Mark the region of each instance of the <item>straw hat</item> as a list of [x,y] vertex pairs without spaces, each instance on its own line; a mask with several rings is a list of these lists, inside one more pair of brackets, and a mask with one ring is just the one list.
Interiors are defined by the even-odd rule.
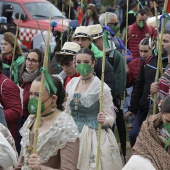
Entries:
[[77,52],[81,49],[80,45],[76,44],[78,43],[70,42],[65,42],[60,52],[56,52],[56,54],[63,55],[76,55]]
[[74,35],[73,39],[77,38],[78,37],[86,37],[90,39],[92,42],[93,38],[91,37],[91,33],[88,27],[86,26],[80,26],[78,27],[77,27],[74,33]]
[[102,37],[102,28],[100,24],[95,24],[97,25],[89,25],[88,28],[89,28],[91,33],[91,37],[94,39],[96,39],[100,37]]

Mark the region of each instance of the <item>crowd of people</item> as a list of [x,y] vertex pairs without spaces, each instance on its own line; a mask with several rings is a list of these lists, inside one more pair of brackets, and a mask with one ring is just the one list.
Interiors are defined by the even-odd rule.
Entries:
[[[15,45],[15,37],[12,29],[4,27],[3,37],[1,41],[0,72],[0,169],[5,170],[31,170],[96,170],[97,163],[99,163],[99,170],[131,170],[135,169],[142,170],[166,170],[170,169],[170,108],[169,104],[170,100],[170,29],[163,30],[161,39],[155,28],[147,24],[147,20],[149,16],[147,9],[143,4],[150,5],[150,11],[154,16],[153,1],[149,1],[141,1],[141,5],[139,10],[137,1],[132,3],[128,15],[128,28],[125,28],[127,36],[123,36],[123,29],[125,26],[126,16],[122,16],[122,22],[117,14],[113,12],[103,13],[99,15],[99,9],[93,4],[88,4],[81,21],[76,20],[76,16],[73,10],[68,29],[62,33],[55,31],[53,32],[56,42],[56,46],[48,57],[48,64],[44,61],[45,56],[43,51],[37,48],[31,49],[25,57],[17,40]],[[130,144],[133,152],[130,160],[126,163],[126,136],[127,126]],[[11,17],[12,6],[9,4],[3,8],[3,15],[9,12]],[[63,1],[60,5],[65,2],[65,10],[68,10],[68,6],[75,7],[73,2]],[[120,140],[120,147],[118,144],[114,129],[117,129]],[[162,42],[162,49],[159,53],[159,49],[158,37]],[[37,121],[38,117],[37,113],[40,106],[40,120]],[[44,80],[44,87],[40,92],[42,80]],[[155,82],[159,70],[159,80]],[[37,122],[39,122],[38,135],[37,134]],[[157,4],[158,12],[162,12]],[[156,111],[154,108],[154,102],[156,102]],[[98,146],[99,137],[100,135],[100,146]],[[101,124],[101,131],[97,130]],[[40,96],[42,101],[39,106]],[[128,37],[124,40],[122,37]],[[156,101],[154,95],[157,95]],[[161,56],[161,60],[157,59]],[[105,61],[103,65],[103,57]],[[101,71],[105,67],[104,72]]]

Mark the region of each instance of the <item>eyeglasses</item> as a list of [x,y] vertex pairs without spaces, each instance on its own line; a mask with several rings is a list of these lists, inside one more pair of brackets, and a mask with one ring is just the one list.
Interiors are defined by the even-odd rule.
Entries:
[[147,53],[150,51],[148,50],[139,50],[142,54],[142,52]]
[[26,60],[25,58],[26,62],[30,63],[29,62],[32,64],[37,64],[35,63],[40,62],[34,59],[30,60],[30,58],[26,58]]
[[116,26],[120,23],[118,22],[114,22],[116,23],[107,23],[108,26],[113,27],[111,26]]

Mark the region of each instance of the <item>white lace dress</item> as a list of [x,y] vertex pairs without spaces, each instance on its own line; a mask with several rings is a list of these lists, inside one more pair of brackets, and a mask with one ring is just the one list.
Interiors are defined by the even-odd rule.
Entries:
[[[80,80],[80,77],[76,77],[71,80],[68,84],[66,88],[66,92],[68,93],[68,96],[66,104],[66,112],[70,113],[73,117],[78,127],[80,133],[79,138],[80,139],[79,156],[77,169],[82,170],[95,170],[96,168],[97,143],[97,136],[98,132],[97,127],[97,115],[99,111],[99,107],[93,111],[97,113],[93,122],[90,118],[93,113],[93,120],[94,118],[94,113],[91,112],[91,108],[99,102],[100,94],[100,88],[101,82],[96,76],[89,86],[86,92],[80,95],[79,103],[86,109],[85,114],[83,114],[83,118],[81,120],[81,114],[82,116],[81,110],[83,113],[83,108],[77,108],[81,105],[77,105],[77,107],[72,107],[74,102],[74,97],[76,93],[75,88],[76,90],[77,85]],[[105,83],[104,88],[103,107],[103,111],[106,115],[106,121],[108,125],[106,128],[101,130],[101,144],[100,149],[101,153],[100,158],[100,170],[121,170],[123,166],[117,142],[113,133],[109,126],[113,126],[115,119],[114,104],[113,106],[112,98],[109,87]],[[75,117],[74,112],[76,112],[78,118]],[[84,121],[85,117],[89,120]]]
[[[60,151],[65,148],[68,143],[74,143],[77,139],[79,133],[74,121],[71,116],[64,112],[61,112],[56,119],[49,129],[46,130],[42,132],[38,135],[37,154],[39,155],[41,162],[41,169],[49,169],[51,170],[51,168],[56,167],[57,164],[62,164],[60,163],[65,161],[57,159],[57,155],[62,152]],[[32,146],[33,140],[29,138],[31,133],[30,129],[33,124],[35,120],[35,116],[34,115],[30,115],[24,124],[20,131],[20,133],[22,137],[21,143],[22,149],[22,155],[19,157],[21,158],[18,164],[15,169],[30,170],[28,166],[27,161],[32,151],[33,145]],[[51,166],[50,161],[53,162]],[[71,167],[67,167],[68,170]],[[56,169],[60,169],[58,168],[53,168]],[[67,164],[67,162],[64,163]],[[45,167],[42,166],[45,165]],[[22,168],[19,167],[21,166]]]

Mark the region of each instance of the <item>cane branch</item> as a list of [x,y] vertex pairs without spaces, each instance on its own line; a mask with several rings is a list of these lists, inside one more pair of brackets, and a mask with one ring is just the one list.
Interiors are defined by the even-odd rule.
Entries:
[[[37,114],[36,119],[36,127],[35,132],[34,143],[33,148],[33,152],[35,155],[37,150],[38,136],[38,130],[40,125],[41,111],[42,95],[44,89],[44,85],[45,77],[43,71],[42,74],[41,81],[40,90],[38,102]],[[49,27],[46,39],[46,47],[45,54],[44,58],[43,67],[46,67],[47,69],[48,63],[48,56],[49,46],[50,36],[51,28],[49,23]],[[50,16],[50,24],[51,22],[51,13],[52,9],[51,7]]]
[[17,22],[17,27],[16,31],[14,44],[13,53],[11,65],[10,70],[10,79],[12,79],[12,76],[13,64],[15,56],[16,46],[18,34],[19,29],[19,25],[21,17],[21,12],[19,15],[18,24]]
[[[162,53],[162,45],[163,35],[165,27],[165,20],[163,17],[162,22],[161,29],[161,33],[160,38],[158,34],[158,38],[159,45],[158,50],[158,57],[157,66],[156,75],[155,82],[156,82],[160,81],[158,80],[160,76],[163,76],[161,75],[160,66],[162,64],[160,64],[162,61],[161,57]],[[156,105],[157,97],[157,93],[155,93],[154,96],[153,110],[153,114],[156,114]],[[167,6],[168,0],[165,0],[164,7],[163,9],[166,10]]]
[[[106,52],[105,45],[103,41],[103,51],[102,64],[102,68],[101,83],[100,98],[100,102],[99,113],[101,113],[103,109],[103,102],[104,86],[104,75],[105,67],[105,63],[106,57],[105,59]],[[100,160],[100,149],[101,133],[101,123],[98,123],[98,142],[97,151],[96,166],[96,170],[99,170]],[[108,19],[108,14],[106,11],[105,25],[107,25]],[[105,38],[104,36],[103,38]]]

